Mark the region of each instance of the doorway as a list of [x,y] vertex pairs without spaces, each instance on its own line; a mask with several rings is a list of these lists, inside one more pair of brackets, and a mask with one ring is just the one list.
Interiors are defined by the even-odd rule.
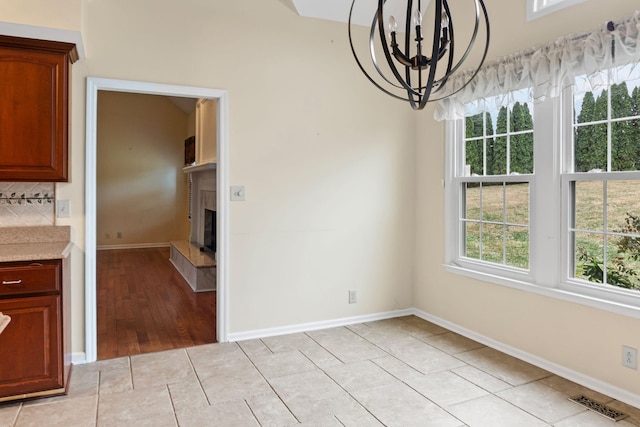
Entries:
[[217,226],[218,246],[216,274],[217,291],[216,316],[216,334],[218,342],[227,342],[227,311],[228,221],[228,110],[228,94],[224,90],[121,80],[94,78],[89,77],[87,81],[86,132],[86,182],[85,197],[86,209],[85,286],[85,340],[86,362],[97,361],[97,300],[96,277],[96,215],[97,159],[97,103],[99,91],[112,91],[181,97],[211,99],[217,101],[217,172],[216,195],[218,210]]

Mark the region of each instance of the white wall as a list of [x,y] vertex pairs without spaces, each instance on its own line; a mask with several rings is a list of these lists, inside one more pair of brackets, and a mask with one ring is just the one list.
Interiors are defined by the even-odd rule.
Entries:
[[[343,24],[300,18],[279,0],[223,1],[92,0],[83,2],[83,29],[87,58],[74,64],[72,122],[72,182],[59,185],[59,194],[72,200],[72,236],[78,252],[74,258],[73,297],[74,311],[73,352],[84,352],[83,298],[84,194],[84,106],[85,76],[93,76],[225,89],[229,91],[230,143],[230,185],[246,185],[247,201],[230,204],[229,328],[231,333],[387,311],[411,306],[414,205],[414,138],[413,117],[406,107],[378,93],[361,77],[351,57]],[[359,302],[353,305],[347,304],[348,289],[358,289]]]
[[80,31],[82,22],[82,6],[83,0],[58,0],[54,1],[42,0],[2,0],[0,3],[0,17],[1,22],[53,28],[60,30]]
[[[416,277],[414,304],[417,308],[467,329],[551,362],[640,395],[640,373],[621,366],[622,344],[640,348],[640,321],[579,305],[561,301],[474,280],[444,272],[444,192],[441,184],[444,174],[444,124],[431,121],[432,111],[425,111],[425,120],[418,121],[417,154],[417,216]],[[563,34],[593,29],[609,20],[616,20],[632,12],[638,5],[637,1],[606,2],[591,0],[529,23],[525,22],[524,2],[486,0],[492,22],[492,41],[489,60],[554,39]]]
[[[82,0],[83,32],[87,57],[73,66],[71,150],[71,183],[57,185],[57,198],[71,200],[72,218],[60,223],[72,225],[73,253],[73,351],[84,352],[83,272],[84,254],[84,110],[85,76],[94,76],[227,89],[230,95],[230,185],[247,185],[247,202],[231,203],[230,330],[237,332],[371,313],[413,306],[487,336],[640,395],[639,374],[620,367],[621,344],[640,347],[639,321],[604,312],[447,274],[444,270],[443,161],[444,124],[433,122],[431,110],[415,114],[376,91],[359,73],[349,53],[345,25],[298,17],[284,0],[199,1],[139,0]],[[526,24],[524,1],[486,0],[493,24],[490,57],[497,57],[574,31],[587,30],[636,9],[637,0],[590,0],[553,15]],[[30,3],[13,16],[33,14],[35,23],[43,22]],[[347,289],[358,289],[359,304],[347,305]],[[75,14],[76,7],[60,5]]]
[[189,238],[188,196],[187,175],[182,172],[184,165],[184,140],[189,126],[188,115],[174,104],[168,97],[107,91],[102,91],[98,93],[97,142],[97,183],[96,210],[97,246],[108,246],[168,244],[171,240],[184,240]]

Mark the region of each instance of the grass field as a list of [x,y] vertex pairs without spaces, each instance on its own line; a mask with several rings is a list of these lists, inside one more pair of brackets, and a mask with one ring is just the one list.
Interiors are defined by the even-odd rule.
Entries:
[[[468,187],[466,195],[467,219],[476,220],[482,219],[482,234],[479,222],[468,222],[466,231],[467,253],[468,257],[527,269],[529,256],[529,219],[528,215],[529,187],[525,182],[506,185],[482,186],[482,205],[480,195],[481,187]],[[604,181],[582,181],[576,183],[576,250],[581,250],[600,260],[604,260],[604,232],[611,233],[620,232],[625,222],[626,214],[640,215],[640,181],[608,181],[605,188]],[[607,257],[609,261],[620,255],[616,244],[621,236],[609,235],[607,239]],[[640,262],[624,257],[624,267],[640,273]],[[587,279],[583,271],[583,262],[577,259],[575,277]],[[604,209],[605,193],[607,202],[606,216]],[[608,270],[615,267],[612,263],[608,262]],[[640,289],[640,281],[635,277],[636,284]],[[505,215],[507,226],[502,225]],[[486,223],[492,221],[501,223],[497,224]]]

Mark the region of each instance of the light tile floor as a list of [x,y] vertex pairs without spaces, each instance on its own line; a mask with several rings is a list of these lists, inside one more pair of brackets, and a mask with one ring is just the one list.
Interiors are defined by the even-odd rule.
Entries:
[[[155,426],[373,426],[485,426],[489,427],[550,426],[564,427],[615,426],[640,426],[640,410],[621,403],[425,321],[412,316],[343,327],[235,343],[215,344],[109,360],[74,367],[68,396],[0,405],[0,426],[22,427],[31,426]],[[615,423],[567,399],[581,393],[630,415],[625,420]]]

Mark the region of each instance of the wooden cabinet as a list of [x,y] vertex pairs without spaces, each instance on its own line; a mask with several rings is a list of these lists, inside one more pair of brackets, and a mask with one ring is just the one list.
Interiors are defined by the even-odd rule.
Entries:
[[48,260],[46,261],[0,263],[0,312],[11,317],[11,321],[0,335],[0,402],[19,398],[45,396],[64,393],[69,370],[65,363],[65,352],[63,336],[62,297],[62,260]]
[[4,36],[0,36],[0,119],[0,181],[68,181],[68,96],[70,64],[79,58],[74,44]]

